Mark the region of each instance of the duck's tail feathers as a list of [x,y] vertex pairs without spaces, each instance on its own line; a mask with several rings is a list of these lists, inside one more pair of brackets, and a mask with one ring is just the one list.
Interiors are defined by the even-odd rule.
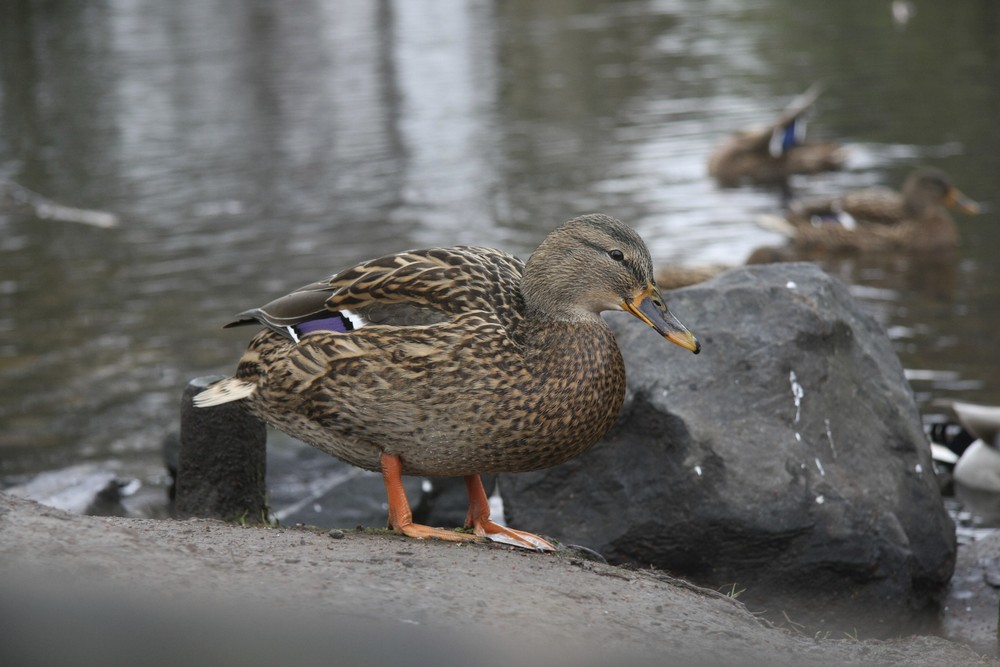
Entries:
[[795,236],[795,226],[786,219],[780,216],[771,214],[763,214],[756,217],[756,222],[759,227],[782,234],[787,237],[791,237]]
[[256,389],[256,384],[239,378],[229,377],[213,384],[193,397],[193,405],[199,408],[215,406],[248,398]]

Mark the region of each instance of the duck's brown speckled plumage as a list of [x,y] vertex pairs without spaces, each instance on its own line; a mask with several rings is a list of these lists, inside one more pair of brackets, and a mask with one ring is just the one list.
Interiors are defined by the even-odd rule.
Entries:
[[[369,325],[349,335],[315,332],[299,343],[266,328],[253,339],[235,377],[258,385],[246,404],[255,414],[282,430],[326,452],[364,469],[378,470],[381,451],[400,455],[406,475],[461,476],[475,473],[539,469],[560,463],[587,450],[612,426],[624,397],[624,365],[609,328],[592,323],[525,323],[523,312],[491,289],[464,295],[471,309],[447,321],[426,326],[395,328],[390,336],[378,325]],[[512,330],[502,324],[494,307],[508,313],[507,323],[518,323]]]
[[[368,261],[239,316],[235,324],[258,323],[266,326],[251,342],[234,376],[211,386],[194,400],[201,407],[239,399],[256,415],[291,435],[352,464],[386,474],[391,518],[398,473],[429,476],[465,476],[470,489],[470,521],[481,535],[500,529],[473,516],[484,505],[478,473],[533,470],[557,464],[587,451],[613,425],[625,394],[625,368],[613,334],[599,314],[604,309],[628,310],[672,341],[697,352],[697,340],[667,311],[655,286],[648,250],[633,230],[606,215],[591,215],[573,220],[550,234],[525,264],[505,252],[488,248],[458,247],[409,251]],[[317,330],[297,336],[289,327],[348,311],[368,323],[352,331]],[[425,527],[411,528],[407,510],[395,511],[394,525],[414,536],[452,537]]]

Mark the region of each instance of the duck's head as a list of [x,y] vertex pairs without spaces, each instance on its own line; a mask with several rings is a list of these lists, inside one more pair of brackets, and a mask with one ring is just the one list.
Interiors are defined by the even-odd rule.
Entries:
[[694,336],[668,309],[654,281],[651,257],[643,241],[634,230],[616,219],[600,214],[591,214],[574,219],[550,233],[526,263],[522,285],[526,308],[553,318],[569,320],[591,320],[608,310],[622,310],[630,313],[653,328],[666,339],[695,353],[700,352],[700,344]]
[[918,217],[940,206],[955,209],[967,214],[976,214],[980,211],[978,204],[966,196],[953,185],[946,174],[940,170],[932,168],[924,168],[915,171],[907,178],[901,190],[905,206],[909,213]]

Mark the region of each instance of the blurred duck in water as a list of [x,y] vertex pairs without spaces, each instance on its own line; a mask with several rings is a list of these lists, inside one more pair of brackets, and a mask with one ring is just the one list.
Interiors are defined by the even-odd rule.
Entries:
[[954,248],[960,243],[958,229],[948,209],[976,215],[980,207],[957,189],[943,172],[937,169],[923,168],[912,172],[899,192],[883,187],[861,189],[836,198],[820,198],[792,201],[785,216],[762,216],[758,221],[762,226],[787,236],[796,249],[816,251],[878,251],[893,250],[930,251]]
[[793,100],[773,123],[766,127],[745,130],[735,134],[719,145],[709,157],[708,172],[722,187],[734,187],[745,184],[784,185],[791,174],[811,174],[842,169],[846,158],[846,151],[841,145],[830,142],[806,142],[806,115],[819,96],[820,87],[815,85]]

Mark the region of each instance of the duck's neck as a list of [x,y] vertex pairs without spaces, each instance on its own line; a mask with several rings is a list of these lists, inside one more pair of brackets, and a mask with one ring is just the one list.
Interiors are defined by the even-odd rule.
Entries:
[[552,320],[545,322],[530,320],[525,323],[522,334],[524,360],[535,381],[544,385],[539,394],[558,398],[559,403],[569,401],[565,407],[571,412],[583,414],[601,414],[600,421],[610,427],[621,406],[625,393],[625,369],[623,359],[612,329],[598,315],[595,319],[582,321]]
[[903,202],[903,211],[905,219],[913,219],[913,220],[932,217],[944,211],[944,208],[936,204],[928,202],[924,200],[911,197],[904,197]]
[[957,225],[950,215],[944,209],[940,209],[936,214],[915,222],[915,231],[912,236],[914,240],[909,246],[917,250],[923,250],[954,247],[959,245],[960,239]]
[[[600,366],[610,363],[621,365],[621,355],[611,330],[599,313],[584,305],[587,301],[579,295],[580,286],[573,282],[564,284],[555,279],[548,282],[549,289],[543,289],[537,284],[526,281],[522,284],[523,308],[523,319],[514,335],[522,346],[526,357],[544,360],[547,367],[553,367],[574,357],[586,356],[594,363]],[[555,358],[564,358],[559,362],[554,362]]]
[[624,376],[624,366],[621,354],[612,330],[598,314],[592,317],[578,319],[542,317],[527,317],[519,329],[518,336],[527,365],[535,369],[545,369],[545,374],[576,378],[581,381],[610,374]]

